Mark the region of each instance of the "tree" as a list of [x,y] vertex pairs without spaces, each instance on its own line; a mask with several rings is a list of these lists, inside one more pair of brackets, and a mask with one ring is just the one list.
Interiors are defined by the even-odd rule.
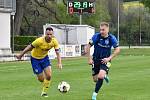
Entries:
[[25,9],[27,5],[30,0],[16,0],[16,10],[15,21],[14,25],[15,23],[14,28],[15,28],[14,31],[15,34],[18,35],[20,34],[20,29],[21,25],[24,12],[24,8]]
[[[124,14],[124,20],[121,21],[120,26],[120,40],[122,41],[120,41],[123,45],[129,43],[127,44],[134,45],[149,45],[150,35],[149,29],[150,27],[149,23],[150,21],[150,15],[147,8],[146,8],[139,3],[139,4],[140,5],[134,6],[129,6],[126,10],[125,8],[123,12]],[[134,5],[134,3],[138,3],[138,2],[132,2],[129,4]]]
[[[21,25],[21,35],[38,35],[39,33],[42,34],[43,32],[43,25],[47,23],[53,24],[51,23],[60,24],[79,24],[79,15],[77,14],[70,15],[67,13],[67,9],[66,0],[63,0],[63,2],[56,2],[56,0],[30,0],[30,1],[27,5],[26,9],[25,9],[23,17],[23,21]],[[99,29],[99,23],[102,21],[107,21],[109,22],[111,18],[110,17],[107,8],[105,0],[96,0],[96,10],[95,14],[90,14],[92,15],[87,14],[83,14],[82,20],[82,24],[85,24],[93,26],[97,28],[98,27]],[[41,2],[44,1],[46,2]]]
[[83,15],[83,24],[91,25],[92,26],[96,28],[96,31],[99,31],[99,26],[100,22],[106,21],[109,22],[111,21],[111,17],[107,8],[107,2],[104,0],[96,0],[96,10],[95,14],[88,15],[87,13],[87,15]]
[[141,0],[141,1],[146,7],[150,8],[150,0]]
[[138,0],[122,0],[125,2],[129,2],[136,1],[140,1]]
[[108,0],[108,10],[111,17],[111,19],[112,23],[116,25],[118,21],[118,2],[119,4],[119,9],[120,13],[119,11],[120,17],[122,13],[122,6],[123,0]]

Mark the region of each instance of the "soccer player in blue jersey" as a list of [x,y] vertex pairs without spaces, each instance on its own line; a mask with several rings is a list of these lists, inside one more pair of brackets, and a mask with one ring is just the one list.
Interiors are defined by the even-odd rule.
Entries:
[[51,63],[48,57],[48,51],[52,48],[56,49],[55,50],[58,62],[58,68],[62,68],[61,58],[60,54],[59,45],[57,40],[53,35],[53,29],[51,27],[47,27],[49,28],[46,28],[45,36],[43,36],[38,38],[25,48],[20,54],[16,56],[18,58],[16,59],[21,59],[26,52],[31,51],[31,62],[33,71],[36,75],[38,80],[41,82],[42,82],[42,87],[43,85],[41,96],[46,97],[48,97],[47,93],[49,86],[51,82],[51,74],[52,72],[51,67]]
[[[105,82],[109,82],[108,76],[107,76],[109,69],[111,60],[120,52],[120,50],[117,39],[116,38],[116,37],[109,32],[109,24],[106,22],[102,22],[100,25],[100,29],[98,33],[95,33],[92,38],[92,40],[91,38],[88,45],[87,43],[87,46],[85,50],[85,54],[86,52],[88,55],[88,64],[92,65],[92,74],[94,82],[96,82],[95,88],[95,92],[94,90],[92,97],[92,100],[96,100],[96,97],[99,91],[102,86],[104,78],[107,81]],[[92,58],[90,55],[90,49],[93,45],[94,47],[94,52]],[[114,50],[112,54],[111,53],[111,49],[113,46]]]

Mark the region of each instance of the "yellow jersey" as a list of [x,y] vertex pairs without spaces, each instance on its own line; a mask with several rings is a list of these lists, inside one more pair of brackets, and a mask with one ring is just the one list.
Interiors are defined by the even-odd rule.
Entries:
[[48,51],[52,48],[54,47],[54,49],[59,49],[59,44],[56,38],[53,37],[50,43],[46,42],[45,37],[41,37],[39,38],[38,38],[34,41],[33,41],[31,45],[34,47],[31,52],[31,56],[37,59],[41,59],[47,56],[48,55]]

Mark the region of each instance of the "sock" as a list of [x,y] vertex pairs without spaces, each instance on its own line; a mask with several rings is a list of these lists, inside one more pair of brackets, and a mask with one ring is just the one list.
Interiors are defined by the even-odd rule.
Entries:
[[95,92],[93,92],[93,96],[97,96],[97,93]]
[[47,92],[50,85],[51,81],[49,80],[44,79],[42,92],[48,93]]
[[98,93],[100,89],[101,88],[103,83],[103,79],[98,79],[98,80],[95,87],[95,92]]

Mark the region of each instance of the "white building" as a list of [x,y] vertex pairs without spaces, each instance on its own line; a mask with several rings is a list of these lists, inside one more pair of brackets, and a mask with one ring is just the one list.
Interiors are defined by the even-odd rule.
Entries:
[[16,0],[0,0],[0,55],[9,54],[11,54],[11,16],[13,13],[13,17],[14,19],[14,15],[16,10]]
[[1,13],[0,11],[0,54],[6,54],[3,52],[7,52],[5,51],[10,52],[11,49],[10,44],[10,13]]

